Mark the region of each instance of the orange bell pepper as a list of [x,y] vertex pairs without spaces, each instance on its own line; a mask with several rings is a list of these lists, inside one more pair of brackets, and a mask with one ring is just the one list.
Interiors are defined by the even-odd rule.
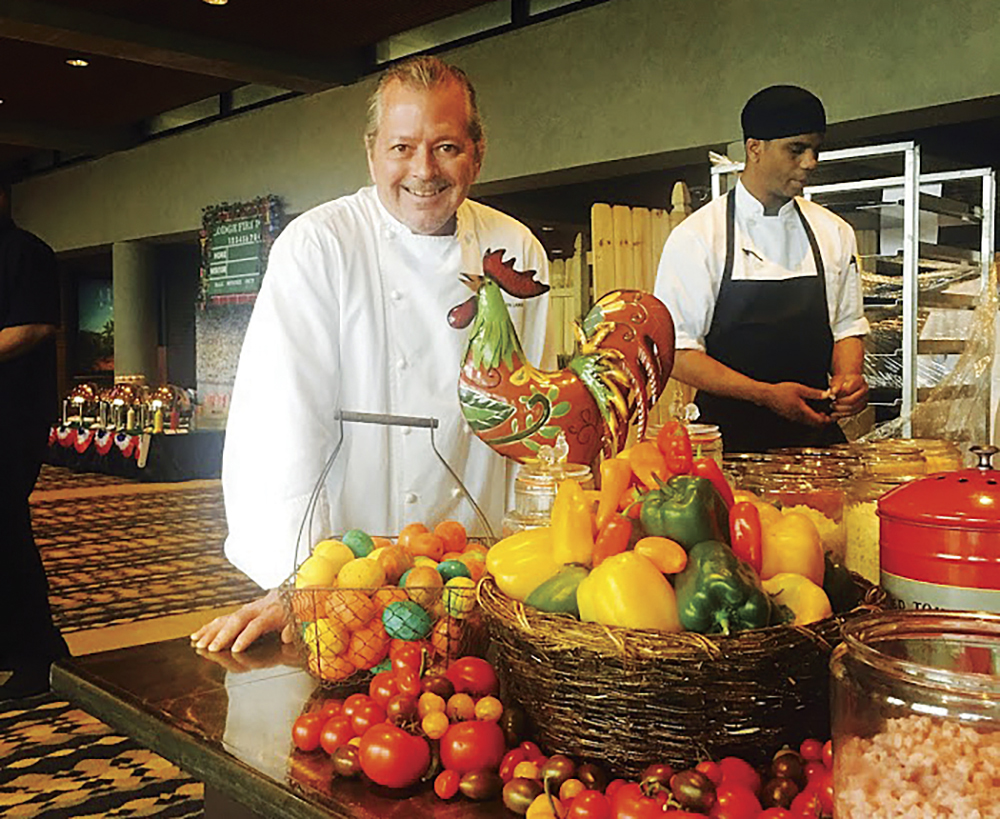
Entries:
[[607,522],[598,533],[595,543],[593,555],[593,567],[595,568],[607,558],[627,550],[632,532],[632,523],[630,519],[620,514],[614,514]]
[[656,444],[650,441],[645,441],[632,447],[629,454],[629,461],[632,470],[646,488],[650,490],[658,489],[661,482],[665,482],[672,474],[668,469],[664,456]]
[[627,461],[614,458],[610,458],[603,461],[600,466],[601,486],[598,507],[596,515],[596,524],[599,531],[603,529],[611,517],[618,509],[618,505],[622,495],[628,487],[632,476],[632,467]]

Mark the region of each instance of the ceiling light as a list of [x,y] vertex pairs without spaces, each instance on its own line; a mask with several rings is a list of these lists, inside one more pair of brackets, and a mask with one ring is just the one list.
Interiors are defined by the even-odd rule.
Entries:
[[554,227],[552,226],[546,225],[542,225],[540,229],[545,232],[549,232],[554,231]]
[[71,58],[66,60],[66,64],[73,67],[86,67],[89,65],[89,61],[85,59],[79,58]]
[[220,6],[228,3],[228,0],[202,0],[207,4],[212,5],[216,5]]

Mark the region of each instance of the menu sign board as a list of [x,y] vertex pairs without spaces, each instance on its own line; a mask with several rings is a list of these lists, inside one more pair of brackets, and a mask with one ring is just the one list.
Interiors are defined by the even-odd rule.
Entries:
[[269,250],[281,227],[282,211],[278,197],[270,195],[243,203],[225,203],[203,209],[203,227],[200,233],[202,259],[199,301],[202,305],[252,302],[259,289],[266,267]]

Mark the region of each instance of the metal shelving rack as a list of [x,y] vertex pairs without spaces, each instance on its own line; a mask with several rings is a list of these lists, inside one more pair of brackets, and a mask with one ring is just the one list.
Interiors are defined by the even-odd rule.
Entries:
[[[996,180],[993,168],[979,168],[922,174],[920,148],[915,142],[908,141],[821,152],[820,164],[874,161],[902,160],[902,174],[878,176],[813,185],[805,188],[804,197],[821,201],[832,195],[865,192],[873,193],[902,187],[902,200],[869,206],[885,211],[892,209],[902,217],[902,251],[900,257],[876,257],[877,270],[901,270],[902,364],[901,417],[908,419],[923,392],[918,389],[918,355],[961,352],[962,343],[920,342],[918,338],[918,306],[969,309],[977,303],[979,297],[950,294],[930,294],[920,297],[918,273],[921,261],[933,259],[946,263],[971,263],[979,267],[980,279],[980,296],[988,285],[994,245],[994,204],[996,200]],[[935,213],[945,218],[980,226],[980,244],[977,252],[920,242],[920,212]],[[977,180],[981,182],[980,202],[974,205],[921,192],[921,186]],[[711,167],[711,186],[713,198],[723,195],[743,167],[743,163],[719,162]],[[905,424],[905,434],[912,434],[908,420]]]

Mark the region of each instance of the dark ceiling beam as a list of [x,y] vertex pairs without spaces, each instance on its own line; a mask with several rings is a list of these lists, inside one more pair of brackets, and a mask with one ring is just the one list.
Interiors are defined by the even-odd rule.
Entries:
[[0,120],[0,144],[13,145],[44,150],[55,150],[68,153],[84,153],[94,155],[100,155],[128,148],[138,144],[139,140],[131,129],[125,128],[109,131],[98,131],[78,130],[56,127],[33,122],[21,121]]
[[214,39],[184,32],[164,30],[151,26],[37,0],[0,0],[0,37],[63,48],[69,51],[120,59],[247,83],[261,84],[300,92],[309,93],[352,82],[361,76],[361,58],[356,54],[334,60],[322,61]]

